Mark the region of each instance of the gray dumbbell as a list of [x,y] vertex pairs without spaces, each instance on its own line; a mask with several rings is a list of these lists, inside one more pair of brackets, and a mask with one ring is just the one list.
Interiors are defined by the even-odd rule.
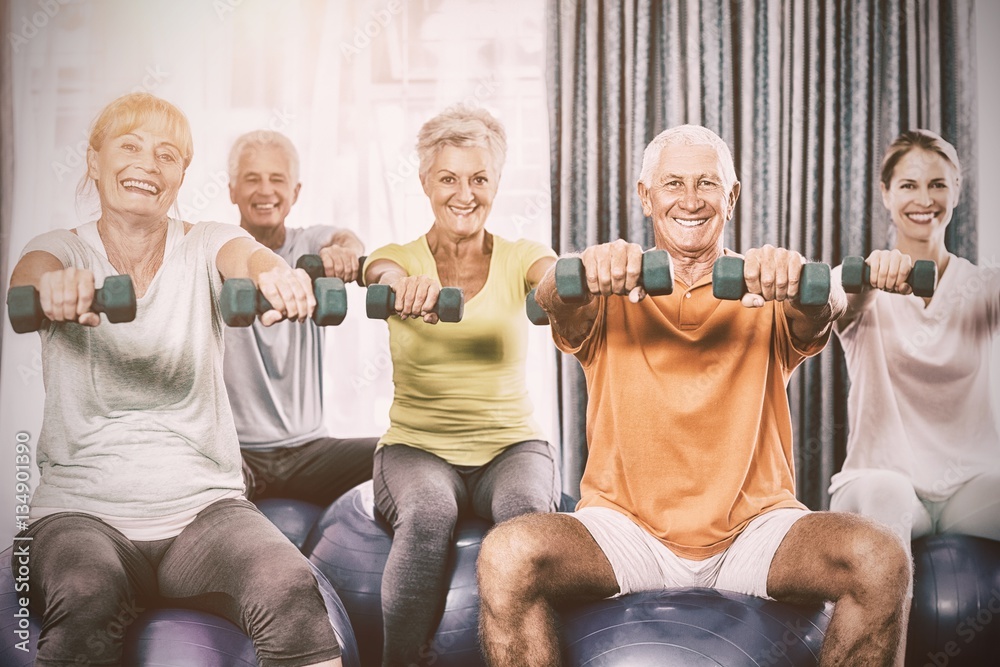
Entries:
[[[376,284],[367,287],[366,302],[366,314],[371,319],[386,319],[395,312],[395,294],[388,285]],[[437,313],[441,322],[460,322],[464,313],[464,295],[461,289],[452,287],[444,287],[440,290],[437,302],[432,312]]]
[[[640,284],[649,296],[667,295],[673,292],[673,279],[669,254],[663,250],[655,249],[643,253]],[[586,277],[582,259],[578,257],[560,258],[556,263],[555,276],[557,292],[562,300],[570,303],[582,301],[589,292],[586,282]]]
[[548,315],[539,305],[535,297],[536,293],[536,288],[532,288],[527,295],[525,301],[526,315],[531,323],[537,325],[549,325],[549,320]]
[[[739,300],[748,292],[744,274],[744,261],[742,257],[724,256],[717,259],[713,267],[713,295],[719,300]],[[826,263],[804,263],[800,277],[799,289],[796,299],[802,306],[818,306],[828,303],[830,294],[830,267]]]
[[[92,312],[105,314],[109,322],[117,323],[134,321],[136,314],[137,302],[132,279],[127,275],[107,276],[102,287],[95,289],[94,299],[91,308]],[[46,319],[42,310],[37,289],[31,285],[23,285],[9,289],[7,300],[8,314],[13,330],[18,333],[25,333],[39,330]]]
[[[914,295],[921,297],[932,297],[935,291],[937,280],[937,267],[935,262],[928,260],[916,260],[907,278],[906,282],[911,286]],[[871,268],[862,256],[849,256],[844,259],[842,266],[842,286],[847,293],[859,293],[864,285],[870,285],[871,275]]]
[[[229,326],[236,327],[250,326],[258,315],[272,309],[270,302],[249,279],[230,279],[225,281],[220,296],[220,305],[224,322]],[[347,310],[346,290],[343,281],[338,278],[319,277],[313,280],[313,288],[317,303],[312,318],[318,326],[336,326],[344,320]],[[312,276],[311,270],[315,271],[315,266],[307,268],[302,266],[303,256],[297,264],[298,268],[303,268]]]

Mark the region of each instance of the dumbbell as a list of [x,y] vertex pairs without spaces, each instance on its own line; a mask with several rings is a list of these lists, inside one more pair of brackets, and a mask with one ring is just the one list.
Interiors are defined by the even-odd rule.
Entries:
[[[640,279],[639,283],[649,296],[669,295],[673,290],[673,279],[669,254],[663,250],[654,249],[643,253]],[[586,277],[582,259],[578,257],[570,257],[557,260],[555,274],[557,292],[562,300],[569,303],[582,301],[589,292],[586,282]]]
[[[366,311],[368,318],[384,320],[396,312],[394,307],[395,301],[395,294],[388,285],[374,284],[367,287],[366,302]],[[437,302],[431,312],[437,313],[441,322],[460,322],[464,313],[464,294],[460,288],[444,287],[440,290]]]
[[539,305],[535,297],[536,293],[536,288],[532,288],[527,295],[525,301],[526,315],[531,323],[537,325],[549,325],[549,320],[548,315]]
[[[744,261],[742,257],[724,256],[717,259],[713,267],[713,295],[719,300],[739,300],[748,292],[744,274]],[[806,306],[819,306],[828,303],[830,294],[830,266],[824,263],[811,262],[803,265],[800,276],[799,289],[796,299],[799,304]]]
[[[102,287],[96,289],[91,309],[95,313],[105,313],[109,322],[117,323],[134,321],[136,314],[136,296],[131,278],[126,274],[106,277]],[[40,295],[33,285],[23,285],[9,289],[7,300],[8,314],[13,330],[17,333],[33,332],[39,330],[46,319],[40,303]]]
[[[312,317],[313,321],[320,326],[337,326],[344,320],[347,310],[347,301],[346,290],[343,282],[340,278],[326,277],[322,259],[317,255],[303,255],[297,260],[296,267],[305,270],[311,279],[317,304]],[[257,315],[272,309],[272,305],[249,279],[230,279],[225,282],[219,298],[224,322],[229,326],[238,327],[250,326]]]
[[[935,262],[930,260],[916,260],[906,280],[912,289],[914,295],[921,297],[932,297],[936,288],[937,276],[937,267]],[[842,286],[847,293],[859,293],[864,285],[870,285],[871,275],[871,268],[862,256],[849,256],[844,259],[842,266]]]

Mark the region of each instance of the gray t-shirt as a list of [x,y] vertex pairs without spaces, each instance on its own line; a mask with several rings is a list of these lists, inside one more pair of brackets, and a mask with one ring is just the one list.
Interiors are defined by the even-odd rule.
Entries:
[[[153,539],[142,531],[152,524],[175,534],[198,510],[221,498],[238,496],[244,490],[238,442],[222,377],[223,329],[217,296],[223,284],[215,263],[217,253],[226,242],[248,234],[235,225],[205,222],[193,226],[185,235],[183,222],[170,219],[163,264],[137,304],[137,316],[133,322],[110,324],[103,316],[101,325],[91,328],[72,323],[53,324],[41,332],[45,405],[37,452],[40,480],[31,502],[31,519],[64,510],[97,514],[133,539]],[[78,229],[78,234],[59,229],[34,238],[23,251],[43,250],[57,257],[64,265],[92,270],[97,287],[117,272],[108,261],[94,222]]]
[[[310,320],[303,323],[282,321],[265,328],[257,319],[249,328],[226,328],[225,378],[241,447],[251,450],[262,450],[297,446],[327,435],[323,414],[322,380],[324,331]],[[336,229],[330,226],[316,226],[307,228],[287,228],[284,245],[274,251],[293,267],[302,254],[314,254],[329,243]]]

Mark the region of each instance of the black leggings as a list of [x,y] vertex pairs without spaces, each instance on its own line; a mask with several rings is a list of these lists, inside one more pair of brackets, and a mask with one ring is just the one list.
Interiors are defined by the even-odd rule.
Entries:
[[251,503],[242,498],[219,500],[202,511],[177,537],[158,541],[132,542],[111,526],[90,514],[61,512],[37,520],[20,536],[32,538],[29,581],[32,611],[42,617],[36,664],[40,667],[79,665],[108,666],[121,664],[124,630],[145,607],[156,604],[201,610],[227,618],[250,636],[262,666],[298,667],[336,658],[341,654],[319,587],[307,560]]

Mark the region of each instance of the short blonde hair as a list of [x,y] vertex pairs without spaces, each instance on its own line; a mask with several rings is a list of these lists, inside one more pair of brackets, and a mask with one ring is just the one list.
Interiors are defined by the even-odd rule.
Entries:
[[491,114],[484,109],[461,104],[449,107],[423,124],[418,134],[417,150],[419,159],[419,178],[423,182],[440,150],[447,145],[459,147],[476,147],[485,148],[491,155],[497,174],[501,172],[505,161],[507,146],[505,131],[502,124]]
[[[134,92],[122,96],[109,103],[100,113],[92,124],[89,139],[89,147],[96,151],[100,151],[106,142],[133,131],[138,128],[145,127],[168,136],[178,149],[181,155],[184,171],[189,166],[193,157],[193,140],[189,122],[185,115],[173,104],[146,92]],[[84,195],[93,180],[85,173],[78,189],[78,194]]]

